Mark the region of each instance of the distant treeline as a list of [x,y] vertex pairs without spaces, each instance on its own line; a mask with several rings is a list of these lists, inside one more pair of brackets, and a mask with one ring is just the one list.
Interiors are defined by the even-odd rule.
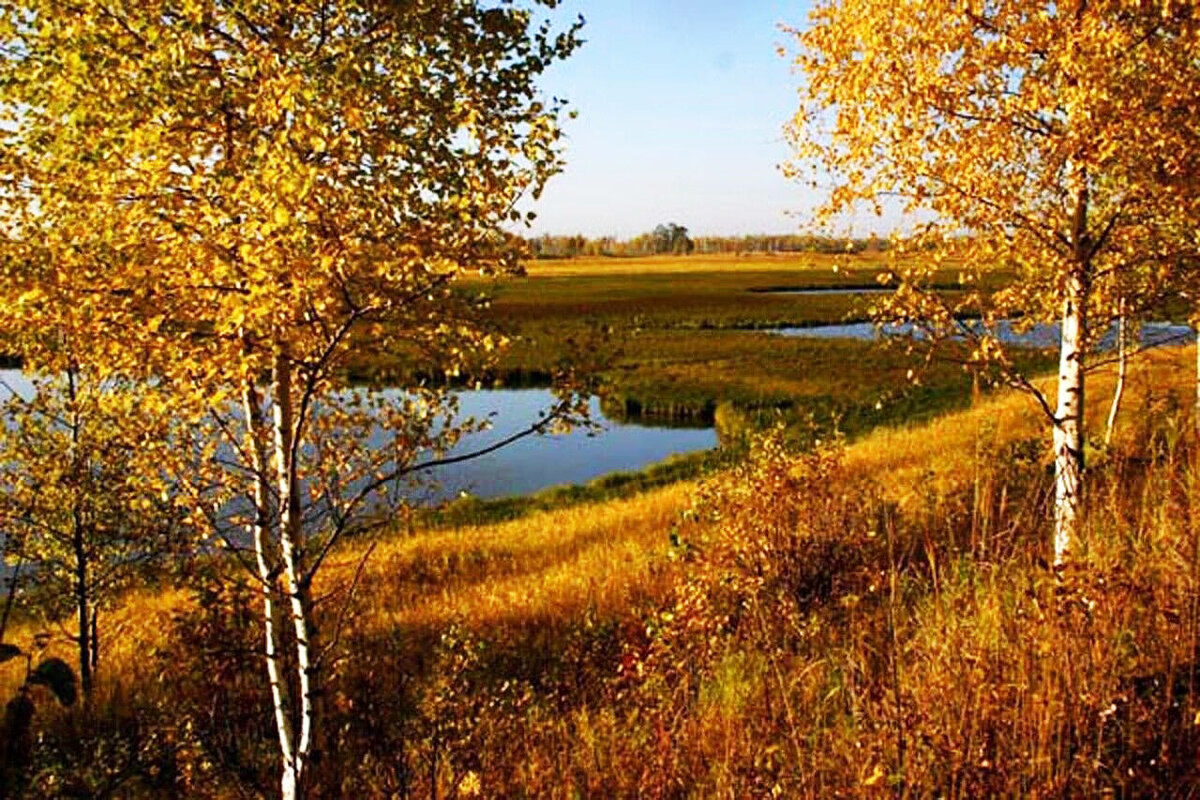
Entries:
[[887,240],[874,237],[856,238],[793,234],[776,235],[710,236],[691,237],[686,227],[671,223],[657,226],[653,231],[623,241],[611,236],[591,238],[580,235],[545,235],[525,240],[533,257],[548,259],[588,256],[630,257],[669,254],[681,255],[702,254],[835,253],[881,251],[887,248]]

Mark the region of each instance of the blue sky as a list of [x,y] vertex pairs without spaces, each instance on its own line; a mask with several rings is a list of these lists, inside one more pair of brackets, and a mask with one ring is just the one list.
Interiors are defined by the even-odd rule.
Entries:
[[798,77],[792,74],[789,59],[777,55],[778,46],[792,47],[790,39],[778,24],[804,25],[810,4],[799,0],[566,0],[554,14],[565,20],[584,14],[586,44],[570,59],[557,66],[541,81],[545,94],[568,97],[579,118],[564,121],[566,170],[553,179],[533,209],[539,214],[532,233],[633,236],[666,221],[686,225],[693,235],[789,232],[799,230],[802,220],[786,212],[803,213],[814,204],[810,191],[782,177],[777,166],[789,156],[782,129],[797,107]]

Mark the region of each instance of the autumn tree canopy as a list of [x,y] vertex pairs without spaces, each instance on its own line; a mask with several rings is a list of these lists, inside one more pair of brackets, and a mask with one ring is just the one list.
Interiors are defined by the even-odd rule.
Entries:
[[[806,31],[798,32],[801,108],[789,132],[798,154],[791,173],[829,187],[825,216],[898,201],[923,224],[912,236],[900,237],[892,251],[903,286],[891,308],[900,316],[943,331],[962,331],[955,319],[970,314],[991,323],[1015,314],[1059,317],[1063,330],[1057,403],[1041,398],[1054,429],[1057,482],[1055,559],[1065,563],[1075,538],[1083,483],[1083,393],[1086,355],[1108,324],[1112,295],[1155,297],[1175,276],[1183,252],[1196,250],[1196,240],[1179,238],[1179,197],[1195,193],[1195,150],[1185,146],[1200,107],[1200,46],[1195,15],[1189,3],[1112,0],[965,2],[959,4],[843,0],[819,4]],[[916,291],[950,257],[960,266],[965,292],[951,304]],[[996,337],[976,337],[975,362],[997,364],[1009,379],[1033,387],[1013,374]],[[1003,269],[1017,276],[1009,288],[994,295],[975,290],[981,272]]]
[[[124,3],[37,1],[2,4],[0,19],[0,234],[0,324],[6,331],[47,331],[44,339],[26,338],[21,352],[28,367],[53,372],[81,365],[103,374],[146,378],[172,391],[172,414],[188,416],[214,435],[194,444],[199,472],[179,477],[217,535],[251,547],[248,560],[262,586],[266,657],[279,733],[284,797],[304,793],[308,760],[319,739],[317,700],[326,650],[315,626],[312,580],[336,541],[377,501],[398,499],[391,491],[421,456],[438,455],[464,430],[450,422],[454,399],[434,383],[414,383],[389,398],[347,391],[346,364],[355,347],[386,353],[400,374],[456,375],[493,353],[502,340],[480,325],[468,295],[455,287],[462,274],[500,272],[513,264],[499,226],[524,219],[515,206],[559,169],[559,100],[540,96],[535,83],[547,67],[576,48],[578,26],[556,33],[543,17],[558,1],[417,0],[413,2],[172,0]],[[544,430],[553,413],[528,429]]]

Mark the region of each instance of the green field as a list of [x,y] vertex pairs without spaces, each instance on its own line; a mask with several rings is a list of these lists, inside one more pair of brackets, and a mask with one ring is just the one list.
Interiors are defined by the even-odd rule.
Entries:
[[[803,296],[772,294],[767,290],[875,287],[885,266],[879,256],[836,257],[808,254],[782,256],[700,257],[665,256],[627,259],[597,258],[529,263],[526,276],[497,283],[492,287],[496,317],[520,324],[560,324],[583,320],[597,324],[664,329],[741,329],[838,322],[849,318],[866,319],[866,305],[853,295]],[[951,269],[937,276],[937,283],[952,286],[957,276]]]
[[[884,348],[868,342],[787,338],[765,333],[763,329],[867,320],[873,296],[836,293],[808,295],[773,294],[766,290],[784,288],[874,287],[885,266],[877,256],[805,256],[605,258],[533,263],[527,276],[491,285],[493,320],[516,339],[494,376],[500,383],[529,383],[547,379],[558,364],[591,363],[599,371],[612,413],[668,419],[711,419],[723,405],[729,418],[763,422],[782,412],[789,422],[825,426],[837,419],[844,432],[857,433],[882,423],[895,423],[961,406],[970,397],[971,381],[960,368],[945,363],[932,365],[921,377],[922,386],[910,386],[907,376],[915,360],[900,347]],[[935,277],[938,284],[952,287],[956,274],[951,269]],[[1021,356],[1034,368],[1049,362],[1034,353]]]

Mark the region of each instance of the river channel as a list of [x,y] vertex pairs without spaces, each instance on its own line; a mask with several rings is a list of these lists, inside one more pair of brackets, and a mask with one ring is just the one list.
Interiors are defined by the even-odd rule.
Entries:
[[[481,498],[523,495],[559,485],[581,484],[610,473],[638,470],[676,455],[717,448],[717,435],[713,427],[664,427],[615,421],[603,415],[598,398],[592,397],[589,406],[591,419],[600,423],[600,430],[591,432],[579,428],[565,434],[530,436],[485,456],[431,471],[437,485],[427,488],[421,500],[432,501],[453,497],[464,491]],[[463,392],[459,394],[460,416],[480,419],[492,415],[492,429],[468,437],[447,455],[478,450],[530,426],[553,402],[553,395],[546,389],[497,389]]]
[[[877,326],[869,321],[771,329],[769,333],[790,337],[829,339],[849,339],[868,341],[886,337],[912,335],[914,328],[910,326]],[[1038,323],[1027,329],[1018,327],[1013,322],[1003,321],[990,333],[1003,343],[1018,347],[1037,348],[1058,348],[1060,340],[1060,324]],[[1142,347],[1154,347],[1188,343],[1194,340],[1195,334],[1189,326],[1164,322],[1150,322],[1141,325],[1140,342]],[[1112,349],[1116,343],[1116,329],[1114,325],[1102,336],[1098,350]],[[976,321],[964,321],[964,325],[976,325]]]
[[[589,431],[581,428],[562,434],[549,434],[527,437],[479,458],[429,470],[430,483],[417,491],[414,502],[431,503],[457,496],[464,492],[483,499],[530,494],[554,486],[584,483],[613,472],[636,471],[675,455],[716,448],[718,443],[714,427],[670,427],[611,420],[603,414],[598,397],[590,399],[590,418],[599,424],[599,430]],[[498,389],[458,392],[460,418],[491,419],[492,429],[467,436],[445,455],[454,456],[479,450],[530,426],[555,403],[551,391],[544,389]],[[0,398],[11,390],[28,397],[32,391],[31,383],[18,369],[0,370]],[[398,390],[385,390],[385,394],[398,395]]]

